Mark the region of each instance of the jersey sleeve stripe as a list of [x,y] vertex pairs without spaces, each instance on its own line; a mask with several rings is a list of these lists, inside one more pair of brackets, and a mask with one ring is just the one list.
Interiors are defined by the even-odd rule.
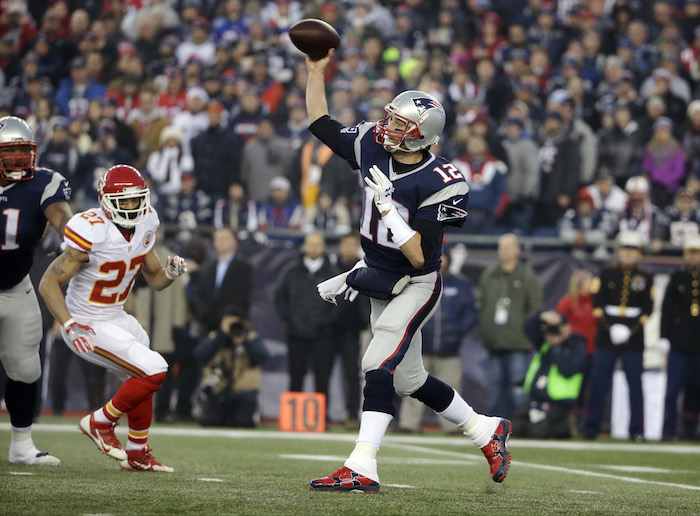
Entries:
[[374,128],[375,124],[365,122],[359,127],[358,134],[353,144],[356,161],[357,163],[361,163],[361,148],[362,148],[361,144],[362,140],[367,133]]
[[459,195],[465,195],[469,192],[469,188],[466,182],[460,182],[449,185],[428,197],[421,203],[418,209],[428,206],[433,205]]
[[93,244],[81,237],[72,230],[67,226],[65,226],[65,237],[70,240],[81,248],[87,251],[91,251],[92,245]]
[[54,172],[49,183],[45,186],[40,202],[40,206],[48,199],[56,194],[61,184],[65,179],[60,173]]

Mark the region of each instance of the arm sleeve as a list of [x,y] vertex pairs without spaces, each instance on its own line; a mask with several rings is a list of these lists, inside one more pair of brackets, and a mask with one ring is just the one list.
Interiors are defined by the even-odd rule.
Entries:
[[435,252],[440,249],[443,237],[443,224],[439,222],[420,218],[414,221],[413,229],[421,234],[421,246],[425,259],[432,257]]
[[544,337],[540,329],[540,317],[541,311],[538,311],[527,317],[523,324],[523,331],[526,336],[535,347],[536,349],[540,349],[544,342]]
[[552,361],[557,367],[560,373],[565,377],[569,378],[574,375],[583,372],[585,368],[586,358],[586,349],[585,340],[578,333],[573,333],[569,338],[568,342],[552,347],[551,351]]
[[45,210],[50,205],[57,202],[68,202],[71,198],[71,188],[68,181],[59,173],[53,173],[50,180],[44,189],[40,202],[42,210]]

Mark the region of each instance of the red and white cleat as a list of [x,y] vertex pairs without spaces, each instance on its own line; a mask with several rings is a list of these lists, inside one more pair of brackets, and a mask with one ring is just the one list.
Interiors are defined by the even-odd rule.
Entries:
[[156,472],[173,473],[174,469],[159,462],[151,455],[151,450],[149,446],[143,448],[138,450],[127,450],[128,458],[120,462],[120,467],[125,470],[132,471],[149,471]]
[[127,453],[122,448],[121,444],[114,431],[117,423],[102,423],[95,421],[93,414],[91,413],[81,419],[79,423],[80,430],[92,440],[97,446],[99,450],[108,456],[117,460],[127,460]]
[[512,428],[511,422],[506,419],[500,419],[497,426],[492,435],[491,440],[488,444],[481,449],[489,464],[493,481],[497,482],[501,482],[506,478],[510,463],[510,453],[507,447],[508,441],[511,434]]
[[310,481],[310,489],[320,491],[358,492],[370,492],[374,493],[380,491],[380,487],[379,483],[352,470],[345,466],[328,476]]

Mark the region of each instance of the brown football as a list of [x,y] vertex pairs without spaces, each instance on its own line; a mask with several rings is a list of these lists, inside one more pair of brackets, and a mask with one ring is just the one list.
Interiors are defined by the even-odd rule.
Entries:
[[306,54],[313,60],[319,60],[325,57],[328,53],[329,49],[336,48],[340,45],[340,38],[336,30],[329,24],[321,20],[315,19],[304,19],[291,26],[288,32],[292,43],[301,51]]

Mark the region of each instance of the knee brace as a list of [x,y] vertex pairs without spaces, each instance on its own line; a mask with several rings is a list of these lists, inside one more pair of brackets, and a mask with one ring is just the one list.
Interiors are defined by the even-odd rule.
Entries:
[[365,373],[366,384],[364,388],[364,396],[363,411],[373,411],[386,413],[395,416],[395,410],[393,402],[394,395],[393,380],[391,374],[382,370],[375,370]]
[[436,412],[443,412],[450,404],[454,396],[454,389],[440,380],[428,374],[426,382],[416,391],[410,396],[422,402]]

